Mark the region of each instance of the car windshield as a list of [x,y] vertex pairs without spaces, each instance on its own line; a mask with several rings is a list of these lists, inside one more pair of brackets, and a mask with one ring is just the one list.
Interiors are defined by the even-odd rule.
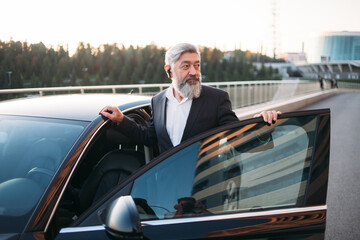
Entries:
[[[64,159],[76,140],[84,129],[87,124],[86,122],[54,119],[27,117],[3,116],[0,115],[0,222],[13,222],[13,224],[6,224],[7,230],[0,227],[0,233],[17,231],[23,227],[58,169]],[[11,226],[17,229],[8,229]]]

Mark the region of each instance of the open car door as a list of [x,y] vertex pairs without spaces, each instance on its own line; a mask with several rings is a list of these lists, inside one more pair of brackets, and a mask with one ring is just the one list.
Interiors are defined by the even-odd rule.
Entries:
[[270,127],[260,119],[254,119],[220,128],[193,139],[174,150],[169,156],[134,181],[131,194],[137,204],[142,221],[144,236],[150,239],[181,239],[221,237],[255,239],[279,239],[290,239],[295,238],[308,239],[324,239],[326,219],[326,199],[328,179],[330,140],[330,111],[328,109],[284,114]]

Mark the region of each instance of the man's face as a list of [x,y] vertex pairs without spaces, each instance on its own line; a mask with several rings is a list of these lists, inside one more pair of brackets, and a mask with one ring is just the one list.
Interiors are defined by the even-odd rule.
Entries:
[[199,97],[201,92],[201,80],[200,61],[199,57],[197,53],[184,53],[175,63],[172,72],[174,84],[174,88],[179,92],[182,97],[187,97],[191,99]]

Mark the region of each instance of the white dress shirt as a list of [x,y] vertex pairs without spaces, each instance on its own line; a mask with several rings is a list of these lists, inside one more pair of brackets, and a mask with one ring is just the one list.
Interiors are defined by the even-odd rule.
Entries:
[[174,146],[178,145],[181,141],[185,127],[192,103],[192,99],[185,98],[180,102],[174,97],[172,84],[166,91],[167,102],[166,109],[166,126],[167,132],[173,145]]

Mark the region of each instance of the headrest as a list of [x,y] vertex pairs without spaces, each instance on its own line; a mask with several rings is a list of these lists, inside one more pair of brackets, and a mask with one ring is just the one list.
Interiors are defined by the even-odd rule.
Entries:
[[116,128],[112,127],[108,129],[107,129],[106,133],[106,137],[108,141],[118,144],[135,144],[135,142],[130,139],[130,138],[126,136],[118,130]]

